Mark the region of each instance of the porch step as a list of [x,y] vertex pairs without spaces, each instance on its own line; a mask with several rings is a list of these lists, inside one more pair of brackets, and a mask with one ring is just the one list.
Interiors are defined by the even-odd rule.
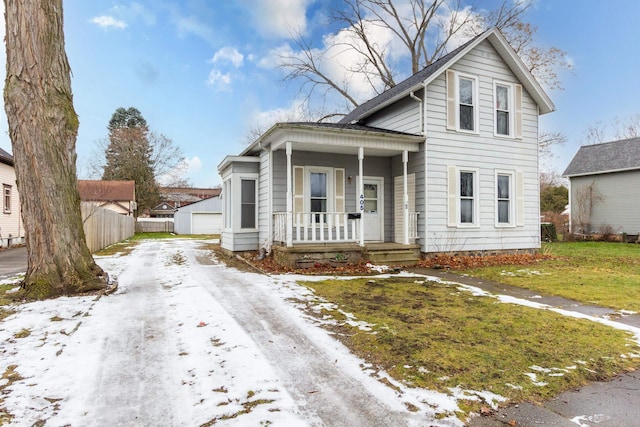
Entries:
[[369,261],[375,264],[399,265],[404,266],[415,265],[420,259],[420,253],[419,249],[403,248],[387,248],[383,249],[374,249],[376,250],[368,249],[368,255]]

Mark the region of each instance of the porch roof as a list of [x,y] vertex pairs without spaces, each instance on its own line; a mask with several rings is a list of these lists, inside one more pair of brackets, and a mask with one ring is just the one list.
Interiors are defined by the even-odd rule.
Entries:
[[391,156],[399,154],[404,151],[415,152],[419,151],[419,144],[425,141],[424,136],[390,130],[355,124],[322,123],[308,122],[288,122],[276,124],[266,132],[254,143],[242,152],[241,156],[257,152],[262,148],[269,146],[273,151],[284,149],[287,142],[291,142],[294,150],[356,155],[360,146],[365,148],[365,155],[380,156]]

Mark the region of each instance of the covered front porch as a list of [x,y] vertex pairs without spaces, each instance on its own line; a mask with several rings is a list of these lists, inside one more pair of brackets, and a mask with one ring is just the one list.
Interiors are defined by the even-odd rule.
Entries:
[[335,129],[329,126],[313,126],[313,133],[303,125],[301,129],[289,123],[286,132],[273,132],[269,141],[270,161],[273,179],[272,209],[270,217],[270,241],[271,245],[290,248],[312,244],[354,244],[361,248],[371,243],[393,242],[408,245],[414,244],[419,237],[419,213],[416,209],[415,192],[415,171],[409,172],[410,154],[416,155],[420,150],[421,136],[390,132],[372,128],[356,129],[342,127]]

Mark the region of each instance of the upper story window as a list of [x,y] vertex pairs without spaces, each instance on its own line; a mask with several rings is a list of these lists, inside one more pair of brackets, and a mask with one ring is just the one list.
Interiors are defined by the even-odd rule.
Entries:
[[453,70],[447,70],[446,75],[447,117],[447,129],[463,132],[479,133],[479,106],[478,83],[478,77],[471,75],[459,73]]
[[7,214],[11,214],[11,199],[12,187],[9,185],[3,184],[3,212]]
[[458,127],[460,130],[475,131],[477,124],[475,119],[477,107],[476,84],[475,79],[460,76],[458,82],[458,96],[459,114]]
[[496,82],[494,84],[494,95],[495,109],[494,113],[495,123],[495,135],[512,137],[514,132],[513,128],[514,116],[513,86],[510,84]]

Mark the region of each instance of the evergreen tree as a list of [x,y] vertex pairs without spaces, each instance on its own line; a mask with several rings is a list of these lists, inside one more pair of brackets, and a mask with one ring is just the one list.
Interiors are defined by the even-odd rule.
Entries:
[[149,133],[146,121],[138,109],[132,107],[128,109],[118,108],[112,116],[107,127],[109,131],[109,144],[105,151],[106,164],[103,171],[102,180],[135,180],[136,197],[138,205],[138,213],[156,206],[159,202],[159,193],[154,171],[153,150],[149,140]]

